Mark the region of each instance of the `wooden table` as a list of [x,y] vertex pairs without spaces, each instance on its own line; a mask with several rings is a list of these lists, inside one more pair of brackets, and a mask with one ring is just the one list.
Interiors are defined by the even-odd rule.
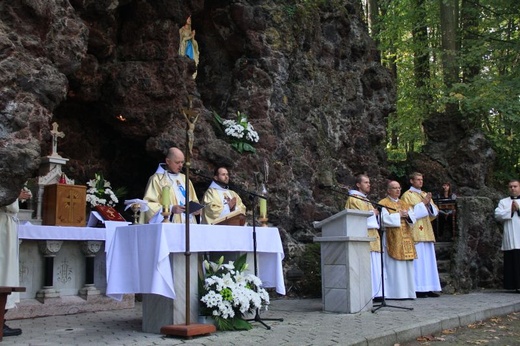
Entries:
[[27,288],[23,287],[16,287],[0,286],[0,324],[2,325],[2,329],[0,331],[0,341],[2,341],[3,337],[3,330],[5,314],[5,307],[8,294],[9,295],[14,292],[25,292]]

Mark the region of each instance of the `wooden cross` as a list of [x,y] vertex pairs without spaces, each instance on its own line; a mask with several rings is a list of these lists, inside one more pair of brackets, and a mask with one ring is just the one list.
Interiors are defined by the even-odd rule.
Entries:
[[61,138],[65,137],[65,135],[63,132],[59,132],[58,129],[58,125],[55,121],[53,124],[52,122],[52,129],[50,132],[52,136],[52,149],[51,156],[56,157],[61,157],[57,152],[57,145],[58,137]]

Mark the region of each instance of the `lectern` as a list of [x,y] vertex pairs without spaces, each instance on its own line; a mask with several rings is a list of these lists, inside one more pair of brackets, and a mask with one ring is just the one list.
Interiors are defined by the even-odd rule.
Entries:
[[240,210],[236,210],[222,217],[215,220],[212,224],[213,225],[225,225],[242,226],[245,224],[246,218],[245,214]]
[[322,298],[324,311],[340,313],[355,313],[372,310],[372,296],[370,250],[369,242],[374,239],[367,236],[367,218],[371,216],[372,212],[358,210],[346,209],[322,221],[314,223],[314,227],[322,230],[322,236],[313,238],[314,242],[319,242],[321,247]]

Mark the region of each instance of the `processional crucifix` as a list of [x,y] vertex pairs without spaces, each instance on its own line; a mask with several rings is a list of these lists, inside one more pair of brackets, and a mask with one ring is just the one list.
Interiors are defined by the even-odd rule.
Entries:
[[199,112],[193,108],[193,98],[190,94],[188,97],[188,108],[181,108],[181,111],[185,118],[187,123],[186,132],[186,150],[184,167],[186,167],[185,180],[186,192],[185,201],[185,211],[186,215],[185,222],[185,307],[185,325],[178,325],[162,326],[161,333],[169,335],[173,335],[191,338],[192,336],[209,334],[216,331],[216,327],[212,324],[191,324],[191,313],[190,282],[191,278],[190,271],[190,259],[191,255],[190,246],[190,215],[189,204],[190,198],[189,194],[190,190],[189,180],[191,161],[190,163],[193,148],[195,124],[199,116]]

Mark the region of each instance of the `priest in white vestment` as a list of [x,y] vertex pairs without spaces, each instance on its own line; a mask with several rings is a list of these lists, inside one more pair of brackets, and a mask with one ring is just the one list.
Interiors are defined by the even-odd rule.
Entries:
[[234,191],[230,190],[228,186],[229,182],[229,170],[225,167],[217,167],[214,173],[213,180],[203,197],[203,203],[205,206],[202,213],[202,223],[207,224],[213,224],[214,221],[227,215],[235,211],[241,211],[245,216],[246,208],[242,201],[241,197]]
[[384,295],[389,299],[416,299],[415,286],[414,261],[417,257],[412,234],[413,225],[416,221],[413,210],[410,206],[399,199],[401,192],[400,184],[396,181],[390,181],[387,186],[387,197],[378,202],[386,208],[382,208],[382,222],[385,228],[383,239],[383,243],[385,248],[384,257],[384,264],[386,275]]
[[367,196],[370,191],[370,180],[368,176],[363,174],[356,175],[356,189],[349,191],[350,196],[347,200],[345,207],[345,209],[350,209],[370,211],[374,214],[367,219],[368,237],[375,239],[370,242],[371,268],[372,292],[372,297],[378,300],[378,298],[382,298],[382,277],[381,258],[381,246],[379,232],[378,234],[379,224],[377,218],[378,214],[378,210],[374,208]]
[[[185,223],[186,215],[185,216],[186,196],[186,176],[181,173],[185,158],[183,152],[176,147],[172,147],[168,151],[164,164],[160,164],[154,175],[150,177],[146,187],[143,199],[147,201],[149,209],[145,212],[141,214],[140,223],[154,223],[162,221],[161,210],[165,207],[169,208],[172,214],[170,218],[173,223]],[[192,183],[189,180],[189,200],[194,201],[198,203],[198,198]],[[197,223],[196,218],[193,216],[200,214],[200,210],[190,214],[190,223]]]
[[510,181],[508,185],[510,196],[500,200],[498,206],[495,210],[494,214],[496,219],[503,224],[503,236],[501,249],[504,255],[503,270],[503,289],[515,290],[520,294],[520,199],[520,181],[515,179]]
[[402,195],[401,200],[409,205],[413,206],[415,216],[417,220],[413,228],[413,236],[418,258],[414,261],[416,289],[417,298],[438,297],[441,288],[437,265],[435,250],[435,237],[431,222],[435,219],[438,214],[438,209],[432,199],[432,194],[422,190],[423,182],[423,174],[415,172],[410,175],[410,182],[412,186]]

